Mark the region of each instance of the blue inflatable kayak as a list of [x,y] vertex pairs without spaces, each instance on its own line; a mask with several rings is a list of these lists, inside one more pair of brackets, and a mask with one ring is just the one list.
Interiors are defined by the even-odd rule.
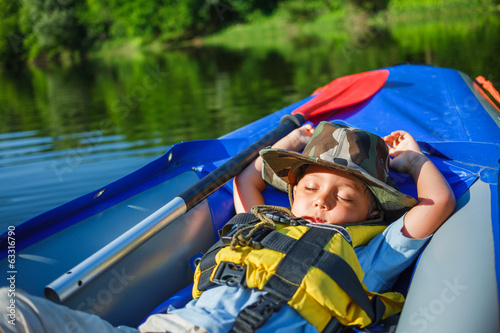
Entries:
[[[234,213],[231,182],[227,183],[185,214],[179,214],[167,225],[145,236],[134,231],[139,222],[149,219],[162,207],[205,176],[278,126],[282,117],[310,101],[310,97],[217,139],[177,143],[161,157],[138,170],[108,185],[31,219],[1,234],[0,270],[15,277],[15,288],[40,296],[45,295],[70,307],[97,314],[116,325],[137,326],[145,317],[166,300],[171,304],[181,304],[188,300],[195,262],[218,238],[217,232]],[[383,136],[400,129],[408,131],[446,177],[457,198],[457,210],[435,234],[411,271],[400,279],[407,298],[396,332],[500,332],[499,298],[500,264],[499,180],[500,138],[500,110],[476,81],[456,70],[420,65],[401,65],[387,68],[389,75],[381,89],[368,99],[340,109],[328,116],[314,119],[314,125],[321,120],[332,120],[364,129]],[[146,237],[130,251],[127,244],[101,262],[92,261],[96,253],[127,232],[130,237]],[[392,172],[391,177],[403,192],[416,197],[416,190],[411,178]],[[287,196],[269,187],[265,192],[266,202],[287,205]],[[92,279],[85,280],[78,269],[95,265]],[[9,287],[10,281],[4,279],[0,285]]]

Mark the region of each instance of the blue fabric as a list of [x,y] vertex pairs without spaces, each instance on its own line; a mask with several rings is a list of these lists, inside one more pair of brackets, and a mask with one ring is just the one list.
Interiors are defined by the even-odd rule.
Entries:
[[[364,282],[370,291],[381,292],[390,289],[400,273],[413,262],[428,239],[411,239],[404,236],[401,232],[404,216],[390,225],[383,233],[378,235],[367,245],[356,249],[361,266],[365,272]],[[243,288],[219,286],[205,291],[200,298],[192,301],[183,308],[170,311],[170,313],[174,313],[196,325],[200,326],[211,332],[227,332],[233,327],[235,318],[243,308],[257,301],[259,295],[264,292]],[[306,322],[297,312],[286,304],[268,320],[266,324],[256,331],[263,333],[288,332],[307,333],[318,331],[314,327]]]
[[355,249],[358,259],[365,274],[363,281],[369,290],[376,292],[384,292],[390,290],[396,281],[398,277],[416,258],[419,254],[421,249],[432,236],[420,239],[414,239],[405,237],[401,231],[403,226],[404,216],[393,223],[380,234],[375,237],[369,244],[363,247],[359,247]]

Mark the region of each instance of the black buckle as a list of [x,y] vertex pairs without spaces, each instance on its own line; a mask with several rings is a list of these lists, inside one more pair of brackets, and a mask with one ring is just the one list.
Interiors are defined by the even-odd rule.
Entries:
[[261,243],[264,238],[270,233],[274,231],[275,230],[270,228],[267,228],[259,230],[252,235],[253,248],[256,249],[261,249],[264,247]]
[[[265,228],[257,231],[252,235],[252,239],[253,245],[251,246],[255,249],[262,249],[263,247],[261,243],[264,238],[270,233],[275,230],[271,228]],[[229,232],[225,235],[221,237],[222,240],[225,245],[230,245],[232,240],[233,235],[237,232],[238,228],[235,228]]]
[[226,285],[232,287],[241,286],[245,286],[246,267],[228,261],[224,261],[219,264],[213,278],[213,282],[219,285]]
[[244,308],[236,318],[235,327],[233,328],[233,332],[244,331],[248,331],[248,327],[252,331],[253,331],[265,324],[272,314],[279,311],[284,301],[268,293],[259,296],[258,301]]
[[303,225],[307,223],[307,221],[306,220],[299,217],[291,216],[282,212],[274,210],[269,210],[264,212],[264,214],[275,222],[286,224],[293,226]]

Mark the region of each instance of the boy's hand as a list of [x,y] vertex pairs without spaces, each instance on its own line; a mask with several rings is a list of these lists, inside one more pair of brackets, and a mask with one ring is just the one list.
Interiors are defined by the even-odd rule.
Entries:
[[[262,157],[259,157],[251,164],[239,175],[235,178],[233,183],[234,185],[233,194],[236,212],[238,213],[249,212],[251,208],[256,205],[261,205],[265,203],[262,192],[266,187],[261,175],[262,171]],[[314,131],[314,127],[310,124],[306,124],[294,130],[273,145],[272,147],[298,152],[304,149],[308,142]]]
[[314,128],[311,124],[307,124],[296,129],[291,132],[286,136],[273,145],[273,148],[277,148],[289,150],[294,151],[299,151],[303,150],[309,141],[310,138],[314,132]]
[[435,232],[438,228],[454,210],[455,206],[455,200],[453,192],[446,180],[429,158],[422,153],[415,139],[408,133],[404,131],[396,131],[383,138],[386,143],[389,147],[389,153],[392,158],[390,161],[390,167],[396,171],[410,174],[416,183],[419,203],[410,210],[405,216],[402,232],[405,236],[413,238],[423,238],[428,236]]
[[396,131],[383,138],[383,139],[389,147],[389,153],[392,158],[390,161],[390,167],[399,172],[412,174],[415,170],[420,168],[421,164],[425,162],[427,158],[421,151],[415,139],[407,132],[399,130],[401,131]]

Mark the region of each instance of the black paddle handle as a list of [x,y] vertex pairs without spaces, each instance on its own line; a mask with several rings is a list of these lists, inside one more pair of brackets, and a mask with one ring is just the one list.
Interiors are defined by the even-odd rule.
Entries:
[[253,160],[257,158],[260,150],[273,144],[296,128],[300,127],[305,122],[305,118],[301,114],[291,115],[290,114],[282,117],[280,121],[280,125],[241,152],[207,175],[195,184],[187,189],[178,196],[183,199],[186,205],[186,211],[191,209],[234,177],[241,173]]

